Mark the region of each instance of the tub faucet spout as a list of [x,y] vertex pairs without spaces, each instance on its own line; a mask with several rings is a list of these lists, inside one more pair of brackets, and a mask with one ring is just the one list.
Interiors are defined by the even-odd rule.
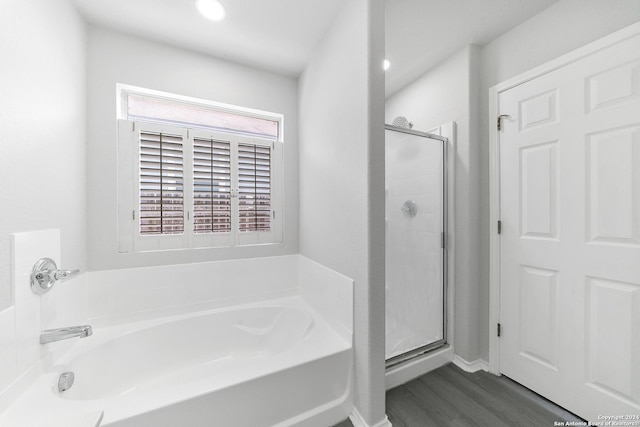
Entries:
[[40,338],[40,343],[45,344],[70,338],[77,337],[83,338],[92,335],[92,327],[89,325],[84,325],[80,326],[76,326],[54,329],[46,330],[41,333]]

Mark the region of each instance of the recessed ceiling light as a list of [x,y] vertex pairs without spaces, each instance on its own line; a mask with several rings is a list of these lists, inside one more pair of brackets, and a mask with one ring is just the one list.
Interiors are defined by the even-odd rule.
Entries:
[[202,15],[208,19],[215,21],[219,21],[225,18],[226,14],[225,8],[219,1],[215,0],[197,0],[196,5],[199,11]]
[[385,71],[389,69],[391,64],[389,60],[385,59],[384,58],[383,64],[383,68]]

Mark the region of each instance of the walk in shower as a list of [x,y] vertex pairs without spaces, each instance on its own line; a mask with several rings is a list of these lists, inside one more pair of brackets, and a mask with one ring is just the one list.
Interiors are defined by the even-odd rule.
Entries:
[[445,250],[447,219],[446,168],[447,138],[413,130],[407,119],[393,121],[403,126],[386,125],[385,137],[386,245],[386,352],[387,368],[419,356],[444,345],[447,339],[446,262]]

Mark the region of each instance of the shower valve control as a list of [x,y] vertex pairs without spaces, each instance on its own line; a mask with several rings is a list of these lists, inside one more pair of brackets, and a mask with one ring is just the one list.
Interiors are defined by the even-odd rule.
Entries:
[[49,291],[57,281],[69,278],[79,274],[79,270],[59,270],[54,260],[47,258],[40,258],[33,267],[30,282],[30,286],[33,292],[38,295],[41,295]]
[[406,200],[408,201],[405,201],[401,208],[402,213],[407,217],[414,217],[417,213],[417,206],[415,202],[411,200]]

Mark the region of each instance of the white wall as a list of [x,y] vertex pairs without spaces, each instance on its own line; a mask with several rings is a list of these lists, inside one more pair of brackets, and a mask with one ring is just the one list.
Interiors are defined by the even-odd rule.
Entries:
[[[88,195],[89,239],[89,270],[97,270],[210,261],[224,259],[290,254],[298,252],[298,179],[297,80],[187,51],[98,28],[91,27],[89,33],[88,76],[88,185],[91,190]],[[126,254],[117,254],[117,182],[116,83],[120,83],[284,114],[284,188],[284,245],[150,252]]]
[[483,47],[481,54],[481,105],[480,116],[481,124],[481,185],[480,190],[481,210],[481,242],[479,254],[481,263],[480,315],[482,323],[487,331],[480,342],[482,358],[486,360],[488,356],[489,282],[489,158],[488,150],[489,144],[488,126],[495,124],[495,118],[488,117],[488,91],[490,87],[571,51],[640,20],[640,0],[562,0]]
[[478,303],[479,296],[479,218],[477,213],[479,206],[479,157],[477,121],[478,101],[476,72],[478,63],[479,47],[468,46],[387,99],[385,113],[387,123],[392,123],[395,117],[404,116],[414,124],[414,130],[427,131],[444,123],[454,121],[457,125],[457,143],[455,157],[455,243],[455,260],[454,347],[457,354],[470,362],[480,358],[480,335],[483,334]]
[[55,228],[61,229],[62,257],[65,267],[86,269],[86,238],[85,121],[86,75],[85,71],[86,31],[85,25],[71,5],[65,0],[42,1],[38,0],[2,0],[0,4],[0,138],[3,154],[0,158],[0,179],[2,183],[2,209],[0,215],[0,310],[12,304],[10,273],[10,253],[9,234],[13,232]]
[[383,117],[382,110],[384,94],[382,67],[384,39],[383,2],[368,0],[349,0],[319,46],[299,80],[300,138],[300,253],[305,256],[353,279],[355,283],[355,315],[354,320],[356,371],[355,405],[358,411],[371,426],[384,419],[384,310],[384,176]]

